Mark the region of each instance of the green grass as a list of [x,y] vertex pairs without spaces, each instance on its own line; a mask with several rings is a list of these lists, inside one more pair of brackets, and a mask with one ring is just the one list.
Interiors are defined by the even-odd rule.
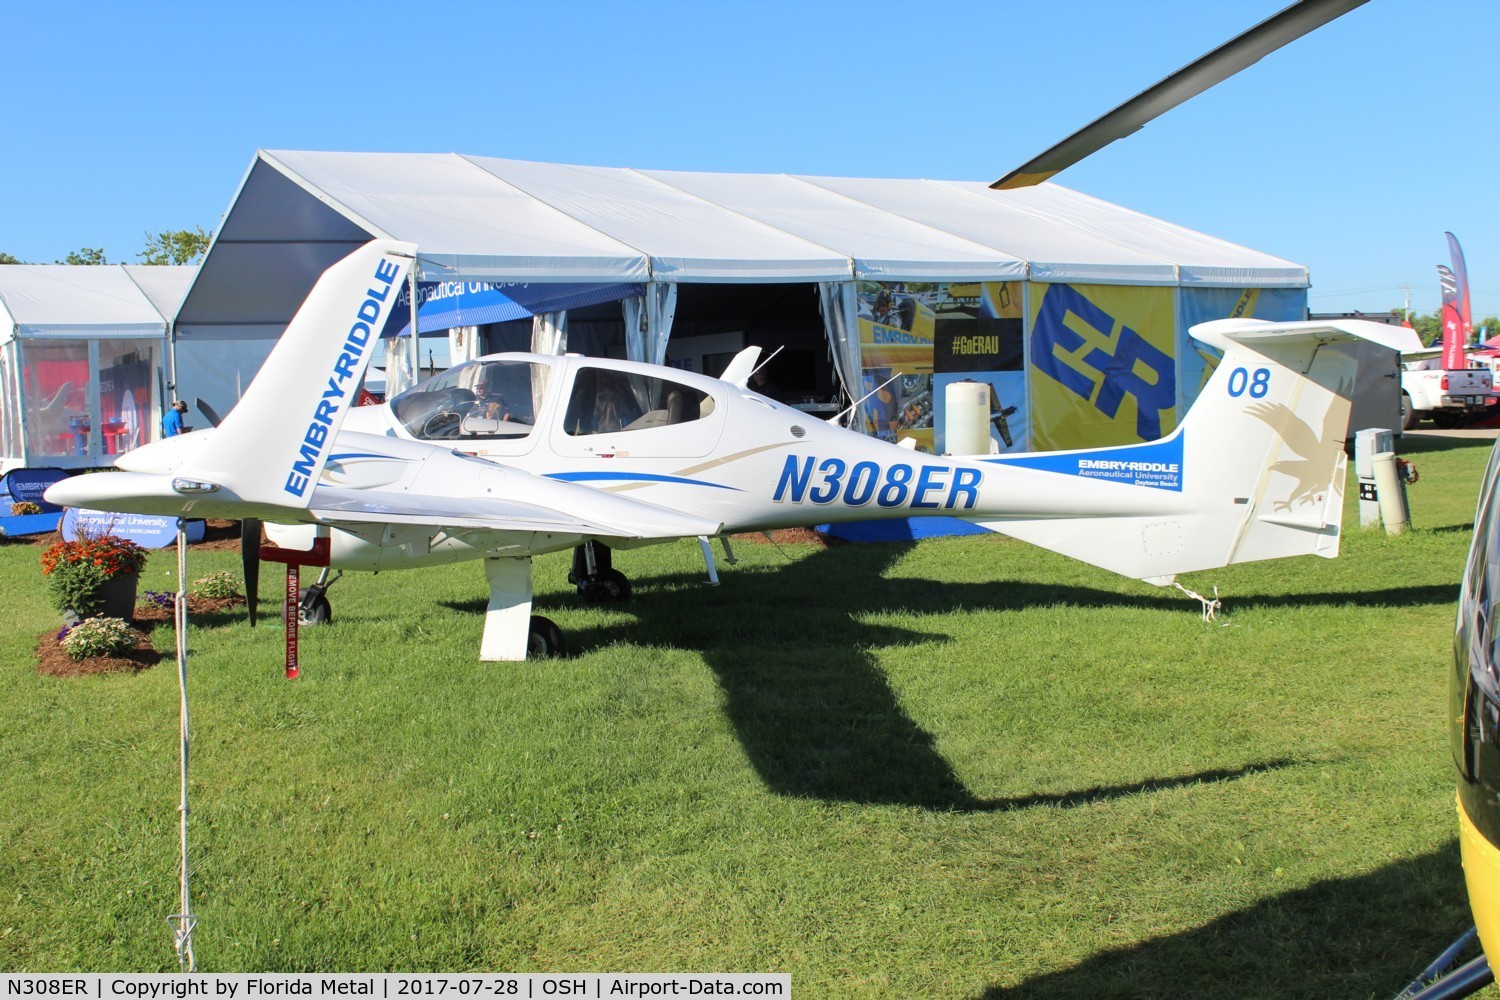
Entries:
[[[737,543],[740,563],[707,588],[695,542],[617,554],[637,596],[624,606],[583,607],[565,584],[566,554],[537,559],[538,610],[561,624],[576,656],[509,666],[476,662],[486,587],[476,565],[345,579],[332,591],[335,623],[304,632],[302,680],[283,682],[273,566],[257,630],[231,614],[192,624],[192,832],[198,960],[203,970],[790,971],[798,995],[1082,996],[1390,996],[1470,923],[1459,864],[1444,702],[1457,582],[1489,441],[1408,440],[1423,477],[1411,491],[1416,529],[1401,539],[1359,530],[1351,497],[1342,557],[1244,565],[1183,580],[1225,600],[1220,621],[1205,625],[1194,601],[997,537],[832,548]],[[34,674],[34,638],[52,624],[31,544],[0,543],[0,579],[8,604],[0,640],[0,970],[175,970],[166,916],[176,909],[177,684],[170,661],[140,675],[58,680]],[[189,576],[238,567],[235,552],[192,552]],[[170,551],[147,565],[143,589],[175,587]]]

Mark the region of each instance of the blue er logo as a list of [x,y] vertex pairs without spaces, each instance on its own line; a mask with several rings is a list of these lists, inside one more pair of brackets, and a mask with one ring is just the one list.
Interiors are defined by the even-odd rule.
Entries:
[[[1175,369],[1172,357],[1144,339],[1139,333],[1120,323],[1118,336],[1112,336],[1117,325],[1113,318],[1068,285],[1052,285],[1047,288],[1032,331],[1032,359],[1037,368],[1094,406],[1107,417],[1115,418],[1126,395],[1136,399],[1138,436],[1146,441],[1162,436],[1161,413],[1176,405]],[[1070,314],[1115,344],[1112,354],[1097,347],[1078,355],[1088,342],[1065,322]]]

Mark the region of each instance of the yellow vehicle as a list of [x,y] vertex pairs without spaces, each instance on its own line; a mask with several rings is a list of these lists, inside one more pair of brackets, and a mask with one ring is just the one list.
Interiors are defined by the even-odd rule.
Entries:
[[[1450,743],[1459,776],[1457,802],[1462,863],[1478,936],[1486,954],[1500,954],[1500,645],[1495,616],[1500,609],[1500,453],[1498,442],[1482,481],[1474,522],[1474,535],[1462,582],[1454,642],[1454,664],[1450,676],[1448,712]],[[1464,996],[1494,979],[1483,955],[1449,975],[1442,983],[1466,978],[1473,982],[1454,983],[1454,989],[1472,987],[1463,992],[1446,992],[1443,996]]]

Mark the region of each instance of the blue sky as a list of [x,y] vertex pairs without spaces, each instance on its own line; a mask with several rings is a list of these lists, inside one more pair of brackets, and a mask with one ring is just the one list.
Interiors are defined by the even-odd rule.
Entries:
[[[7,99],[0,113],[8,153],[0,161],[0,251],[46,263],[82,246],[103,247],[111,261],[134,262],[146,231],[217,226],[257,148],[458,152],[542,161],[651,168],[991,180],[1219,43],[1277,11],[1290,0],[924,0],[609,3],[561,0],[400,5],[377,3],[12,3],[5,5]],[[1456,232],[1466,251],[1476,317],[1500,312],[1500,132],[1498,128],[1500,5],[1490,0],[1373,0],[1059,176],[1057,182],[1106,200],[1309,266],[1315,312],[1398,306],[1409,283],[1414,308],[1429,313],[1440,304],[1434,265],[1448,259],[1443,230]]]

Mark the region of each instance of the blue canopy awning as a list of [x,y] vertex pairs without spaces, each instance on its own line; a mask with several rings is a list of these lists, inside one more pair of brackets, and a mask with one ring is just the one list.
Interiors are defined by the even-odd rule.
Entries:
[[[636,283],[599,285],[588,284],[459,281],[420,282],[418,286],[418,327],[421,336],[441,334],[454,327],[482,325],[530,318],[537,314],[579,308],[643,294],[644,286]],[[383,332],[382,337],[402,337],[410,334],[409,290],[404,287]]]

